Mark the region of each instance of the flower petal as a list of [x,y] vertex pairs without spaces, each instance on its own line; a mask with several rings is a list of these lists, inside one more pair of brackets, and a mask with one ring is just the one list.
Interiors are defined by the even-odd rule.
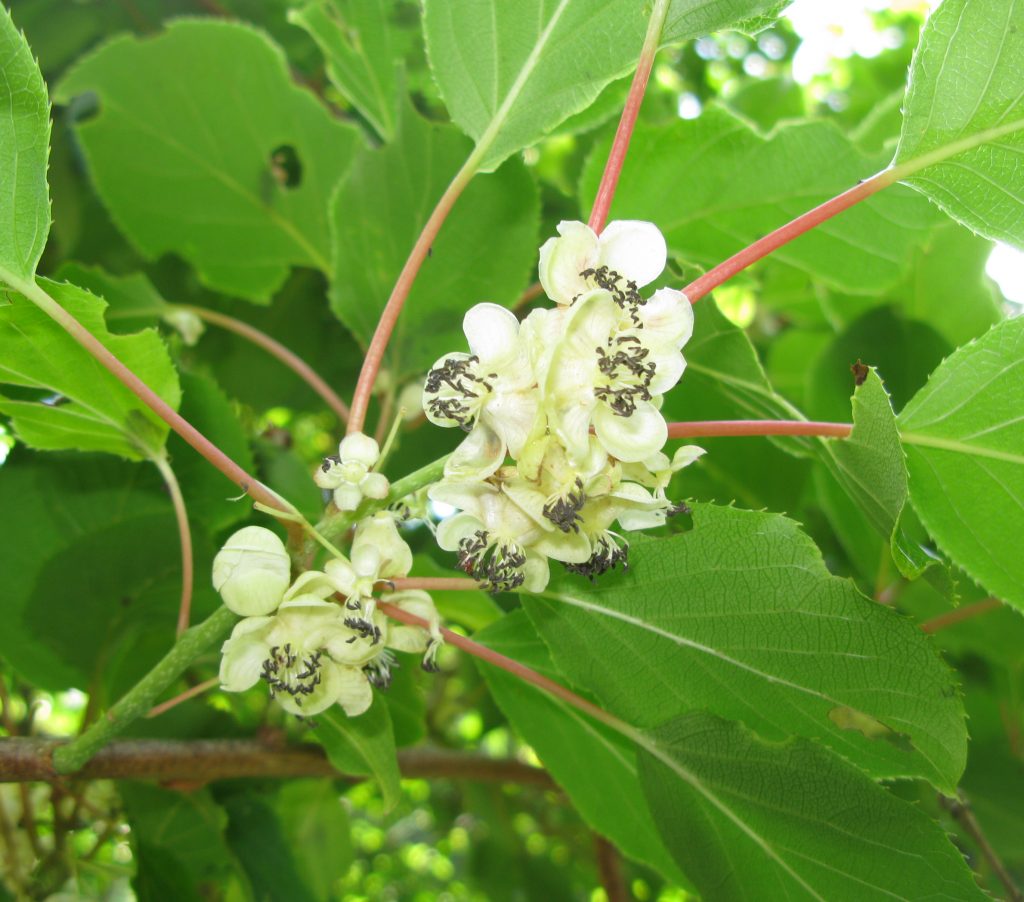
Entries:
[[266,632],[272,618],[254,617],[241,621],[234,629],[230,638],[223,643],[219,677],[222,689],[229,692],[238,692],[247,690],[259,682],[263,661],[269,656],[269,646],[266,641]]
[[346,436],[339,445],[339,456],[343,463],[353,462],[361,463],[370,469],[377,462],[380,456],[379,445],[375,439],[361,433],[355,433]]
[[534,554],[528,554],[527,559],[523,567],[524,579],[522,586],[522,591],[533,593],[539,593],[545,589],[550,579],[550,570],[547,558],[542,555]]
[[487,421],[480,419],[473,427],[470,432],[447,461],[444,468],[445,478],[457,480],[476,479],[485,479],[494,473],[503,463],[506,455],[506,444]]
[[358,669],[347,667],[338,668],[339,688],[337,703],[341,705],[348,716],[355,717],[365,712],[372,705],[373,699],[372,687],[364,673]]
[[597,261],[599,244],[597,236],[586,224],[576,221],[562,221],[557,228],[560,238],[549,238],[540,249],[539,264],[539,279],[548,297],[560,304],[568,304],[587,287],[580,274],[583,270],[593,267]]
[[484,525],[477,517],[470,513],[463,512],[442,520],[437,527],[436,538],[439,546],[444,550],[452,552],[457,551],[462,539],[472,535],[477,531],[484,529]]
[[694,320],[693,308],[683,293],[670,288],[662,288],[655,292],[649,300],[639,308],[638,313],[644,328],[644,334],[655,337],[657,341],[673,345],[680,349],[692,335]]
[[464,315],[463,326],[472,353],[478,357],[485,368],[516,353],[519,323],[513,312],[495,303],[482,303],[474,306]]
[[599,262],[641,287],[650,283],[664,270],[667,259],[667,247],[661,232],[653,223],[635,220],[619,220],[607,224],[600,237]]
[[282,541],[276,534],[263,527],[251,526],[237,531],[228,540],[215,557],[212,569],[213,586],[221,595],[227,608],[242,616],[257,616],[271,613],[279,605],[290,582],[290,558]]
[[640,462],[662,448],[667,438],[667,426],[661,413],[649,402],[639,402],[631,417],[618,416],[605,404],[598,404],[593,417],[596,435],[601,444],[613,456],[625,462]]

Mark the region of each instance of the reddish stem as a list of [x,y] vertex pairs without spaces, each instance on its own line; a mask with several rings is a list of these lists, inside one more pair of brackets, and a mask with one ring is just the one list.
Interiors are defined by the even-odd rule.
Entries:
[[897,181],[901,172],[889,168],[863,181],[854,187],[825,202],[765,236],[713,268],[690,284],[683,290],[690,302],[694,303],[736,274],[773,251],[832,217]]
[[656,0],[652,10],[644,42],[630,89],[618,126],[597,193],[588,223],[595,233],[600,233],[605,225],[634,128],[646,89],[670,3],[666,0]]
[[[445,628],[440,628],[446,642],[474,656],[506,671],[564,701],[600,721],[618,730],[629,730],[618,719],[554,681],[522,664],[470,639]],[[427,621],[390,603],[380,602],[377,607],[388,616],[403,623],[428,629],[430,625]]]
[[151,708],[145,717],[152,718],[156,717],[181,703],[199,695],[218,685],[220,681],[218,677],[214,677],[199,684],[162,703]]
[[1001,606],[1001,602],[994,598],[988,598],[967,606],[961,607],[926,621],[920,624],[920,630],[930,634],[996,609]]
[[294,372],[315,391],[343,422],[347,421],[349,414],[348,406],[312,368],[299,356],[264,332],[239,319],[207,308],[189,305],[180,305],[175,307],[192,313],[201,319],[238,334],[265,350]]
[[161,456],[154,459],[154,463],[164,480],[171,499],[178,528],[182,562],[182,584],[177,625],[178,639],[189,628],[194,579],[194,557],[186,504],[177,477],[166,458]]
[[423,228],[406,261],[379,320],[364,359],[352,401],[347,433],[352,434],[362,432],[374,386],[385,352],[403,306],[421,266],[453,205],[475,173],[481,148],[478,147],[455,176],[441,197]]
[[445,591],[465,591],[482,589],[480,583],[473,579],[456,577],[448,578],[413,577],[388,579],[379,581],[394,587],[395,590],[414,589]]
[[722,421],[707,421],[673,422],[668,424],[668,438],[736,436],[770,436],[775,435],[798,436],[814,436],[840,438],[848,437],[853,429],[852,425],[843,423],[790,420],[726,420]]

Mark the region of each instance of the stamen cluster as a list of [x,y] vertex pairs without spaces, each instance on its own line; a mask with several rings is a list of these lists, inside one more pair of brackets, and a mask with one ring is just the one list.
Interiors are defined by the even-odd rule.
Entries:
[[521,324],[509,310],[488,302],[471,308],[463,322],[471,353],[450,353],[439,359],[426,377],[422,402],[427,418],[440,426],[457,426],[469,434],[446,464],[444,480],[430,489],[430,499],[454,506],[461,512],[441,523],[436,533],[441,546],[457,554],[459,566],[495,591],[543,589],[549,577],[548,559],[560,560],[569,570],[592,577],[628,562],[628,541],[611,528],[642,529],[657,525],[681,509],[664,496],[671,474],[704,453],[693,445],[679,450],[671,462],[662,452],[668,429],[660,410],[662,395],[677,383],[686,366],[681,349],[692,333],[693,313],[684,294],[666,287],[645,298],[640,291],[663,271],[668,256],[664,239],[654,224],[624,220],[610,224],[599,237],[582,222],[563,222],[540,250],[539,274],[542,286],[556,306],[534,310]]

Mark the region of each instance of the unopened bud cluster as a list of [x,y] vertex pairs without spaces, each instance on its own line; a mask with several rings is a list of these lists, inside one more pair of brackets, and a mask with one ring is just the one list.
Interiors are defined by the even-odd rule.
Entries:
[[384,592],[379,598],[429,621],[430,631],[390,621],[376,608],[375,585],[410,573],[412,553],[399,534],[393,516],[382,512],[357,524],[349,558],[333,558],[320,570],[306,571],[292,581],[290,558],[278,535],[260,526],[247,526],[232,535],[213,561],[213,583],[227,607],[243,617],[223,646],[219,680],[226,691],[245,691],[263,680],[283,709],[300,716],[312,716],[337,703],[352,717],[365,712],[372,702],[372,686],[387,688],[395,662],[389,649],[425,654],[424,666],[431,669],[440,640],[437,614],[429,594],[418,590]]
[[430,490],[430,499],[454,506],[461,512],[441,523],[436,533],[441,547],[457,553],[461,568],[493,590],[541,591],[548,582],[550,558],[592,578],[627,561],[628,543],[618,531],[658,526],[679,510],[664,494],[673,473],[704,453],[694,445],[680,448],[671,460],[662,452],[668,429],[660,410],[662,395],[677,383],[686,367],[681,349],[692,333],[693,313],[684,293],[665,287],[646,297],[640,291],[661,273],[668,257],[664,237],[651,222],[611,222],[599,237],[582,222],[561,222],[558,235],[540,247],[539,281],[556,306],[532,311],[521,324],[509,310],[489,302],[474,306],[463,321],[471,352],[445,354],[427,374],[422,400],[425,415],[436,425],[460,427],[469,434],[446,464],[444,480]]

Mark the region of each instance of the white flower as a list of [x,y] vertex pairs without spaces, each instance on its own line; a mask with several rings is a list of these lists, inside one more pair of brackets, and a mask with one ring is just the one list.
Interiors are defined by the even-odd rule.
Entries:
[[274,611],[281,603],[290,582],[291,561],[284,544],[276,534],[263,527],[249,526],[234,533],[215,557],[212,569],[212,579],[215,590],[220,593],[225,604],[230,610],[242,616],[265,615]]
[[583,222],[563,221],[557,227],[560,237],[549,239],[540,249],[539,272],[540,281],[548,297],[560,304],[571,304],[577,296],[597,287],[605,288],[624,299],[637,296],[637,290],[655,279],[664,269],[667,258],[666,243],[660,231],[650,222],[624,220],[610,222],[599,237]]
[[519,323],[511,312],[495,304],[486,303],[475,306],[466,313],[463,326],[472,353],[451,353],[439,359],[427,375],[422,401],[427,418],[435,424],[448,427],[457,425],[471,433],[446,466],[446,476],[486,478],[502,464],[507,452],[517,457],[534,424],[538,410],[536,381],[530,362],[530,353],[519,335]]
[[248,617],[239,622],[222,648],[220,679],[224,691],[237,692],[248,690],[261,679],[268,683],[272,695],[286,711],[299,716],[312,716],[339,702],[351,717],[362,713],[372,704],[372,689],[363,669],[380,654],[387,624],[381,614],[371,634],[349,627],[344,609],[313,596],[301,596],[281,605],[276,615],[268,617]]
[[529,592],[541,592],[549,580],[548,557],[564,561],[586,560],[590,550],[582,536],[575,533],[563,533],[541,517],[532,516],[499,487],[488,481],[444,482],[430,489],[431,500],[452,505],[462,512],[440,522],[437,531],[438,544],[445,550],[458,552],[459,567],[493,591],[512,591],[520,588]]
[[642,326],[622,330],[620,310],[609,292],[599,288],[580,297],[570,310],[564,335],[554,352],[543,395],[551,431],[564,443],[572,461],[579,462],[588,454],[591,425],[603,449],[620,461],[641,461],[661,449],[667,439],[667,426],[654,400],[678,381],[686,364],[674,343],[661,340],[665,333],[675,339],[680,331],[678,326],[649,334]]
[[387,496],[390,486],[385,476],[372,470],[380,459],[380,450],[376,440],[361,433],[355,433],[345,437],[340,443],[338,456],[326,458],[314,476],[314,480],[319,487],[332,490],[334,502],[340,511],[354,511],[365,497],[381,500]]
[[397,592],[381,594],[381,601],[393,605],[426,621],[428,625],[427,629],[417,626],[393,621],[389,622],[388,639],[388,647],[405,652],[424,654],[422,667],[429,672],[437,672],[436,655],[443,642],[439,617],[432,599],[427,592],[420,590],[403,590]]

